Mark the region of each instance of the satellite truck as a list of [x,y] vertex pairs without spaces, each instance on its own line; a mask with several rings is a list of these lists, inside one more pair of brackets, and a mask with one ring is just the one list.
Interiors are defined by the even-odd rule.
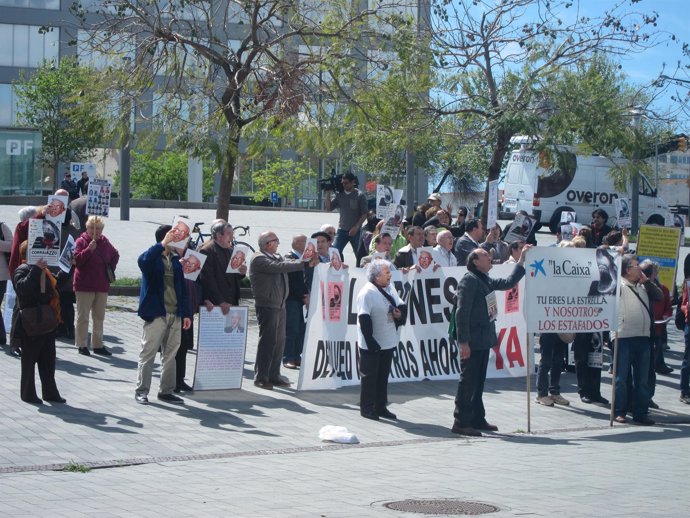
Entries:
[[[590,224],[592,211],[597,208],[603,208],[609,216],[609,225],[615,224],[615,198],[631,198],[631,191],[618,191],[609,172],[613,164],[625,159],[607,157],[599,155],[576,155],[571,148],[564,148],[552,164],[545,164],[538,151],[534,150],[530,144],[534,141],[528,137],[518,136],[511,139],[511,144],[519,146],[511,153],[505,173],[503,198],[499,210],[501,219],[512,219],[518,211],[524,210],[536,218],[540,227],[547,226],[553,234],[560,228],[561,212],[575,212],[579,223]],[[671,213],[669,207],[644,176],[640,174],[639,189],[639,224],[664,225]]]

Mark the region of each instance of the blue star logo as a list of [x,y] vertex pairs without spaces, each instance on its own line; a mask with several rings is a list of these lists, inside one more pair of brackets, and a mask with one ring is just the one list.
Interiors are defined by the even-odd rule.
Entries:
[[532,277],[537,277],[540,272],[546,277],[547,276],[543,265],[544,261],[544,259],[543,258],[540,262],[536,260],[528,266],[533,269],[532,273]]

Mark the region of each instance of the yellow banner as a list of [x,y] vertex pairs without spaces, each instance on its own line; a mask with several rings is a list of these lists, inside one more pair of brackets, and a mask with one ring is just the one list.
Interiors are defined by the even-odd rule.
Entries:
[[653,225],[642,225],[640,228],[637,249],[637,254],[640,262],[647,258],[659,263],[660,267],[659,272],[659,282],[664,285],[672,292],[675,280],[679,249],[682,229],[678,227],[664,227]]

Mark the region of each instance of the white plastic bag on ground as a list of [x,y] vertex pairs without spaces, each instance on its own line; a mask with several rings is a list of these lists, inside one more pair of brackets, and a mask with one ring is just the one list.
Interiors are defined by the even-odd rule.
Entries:
[[326,425],[321,428],[319,432],[319,439],[338,443],[349,444],[358,444],[359,441],[355,434],[351,433],[344,427],[340,426]]

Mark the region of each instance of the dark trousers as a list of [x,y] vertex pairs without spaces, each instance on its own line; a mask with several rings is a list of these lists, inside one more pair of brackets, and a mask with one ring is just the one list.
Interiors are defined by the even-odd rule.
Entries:
[[393,356],[394,348],[389,349],[383,349],[377,352],[372,352],[362,349],[360,351],[360,366],[359,364],[361,378],[360,399],[360,409],[361,413],[376,413],[384,411],[387,405],[387,389]]
[[485,409],[483,403],[483,391],[486,378],[490,349],[484,350],[472,350],[469,358],[461,361],[461,375],[455,400],[454,420],[457,427],[470,427],[479,426],[485,422]]
[[564,359],[567,354],[567,344],[560,340],[557,336],[547,335],[540,336],[540,358],[537,383],[538,396],[542,397],[551,394],[560,394],[560,379],[564,364]]
[[[649,398],[649,387],[648,383],[651,346],[649,337],[618,338],[618,359],[616,371],[615,390],[615,416],[624,416],[629,408],[631,408],[634,420],[641,420],[647,417]],[[628,387],[628,375],[632,369],[632,392]]]
[[62,322],[58,328],[63,334],[70,336],[74,336],[75,324],[74,326],[75,315],[74,304],[77,300],[73,291],[61,291],[59,294],[61,314],[61,318]]
[[[6,334],[6,330],[4,324],[4,320],[2,317],[2,313],[0,313],[0,345],[5,345],[7,342]],[[2,305],[6,291],[7,281],[0,281],[0,305]],[[11,311],[13,309],[5,307],[5,312]]]
[[285,345],[283,356],[283,361],[299,361],[301,357],[303,346],[304,336],[306,328],[306,323],[304,317],[302,301],[296,300],[286,300],[286,322]]
[[256,307],[256,313],[259,329],[259,337],[255,365],[255,380],[267,382],[276,381],[280,378],[280,370],[285,340],[285,328],[286,312],[285,307],[279,309],[262,307]]
[[192,320],[192,324],[188,330],[182,329],[181,332],[181,341],[175,357],[176,365],[176,386],[179,387],[184,383],[186,372],[186,363],[187,351],[193,349],[194,338],[193,319]]
[[578,394],[582,397],[588,397],[592,399],[597,399],[601,397],[600,387],[601,385],[601,367],[590,367],[588,364],[588,354],[593,351],[591,341],[583,342],[577,340],[574,343],[574,353],[578,390]]
[[21,371],[20,394],[22,400],[29,401],[38,397],[35,386],[35,368],[37,364],[42,387],[43,399],[58,399],[60,395],[55,380],[56,351],[55,342],[55,332],[49,334],[33,337],[25,337],[21,360]]
[[690,396],[690,328],[687,324],[684,331],[685,343],[684,353],[681,365],[680,374],[680,390],[682,396]]
[[654,348],[653,359],[652,363],[655,369],[658,370],[664,369],[666,366],[665,358],[664,357],[665,349],[668,339],[668,334],[665,326],[662,332],[657,331],[654,341]]

